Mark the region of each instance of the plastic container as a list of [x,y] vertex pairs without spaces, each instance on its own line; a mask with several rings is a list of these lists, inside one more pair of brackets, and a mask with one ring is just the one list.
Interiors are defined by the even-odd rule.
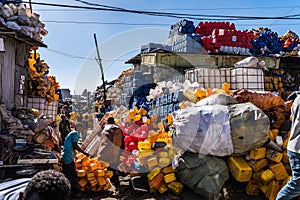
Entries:
[[241,157],[235,157],[231,156],[228,160],[228,166],[232,174],[237,181],[242,182],[246,182],[250,180],[251,178],[252,173],[252,169],[246,161]]
[[224,90],[226,94],[230,94],[230,83],[224,82],[222,86],[222,90]]
[[252,168],[254,172],[258,172],[259,171],[265,167],[268,166],[268,159],[266,158],[263,159],[255,161],[254,160],[247,163],[252,167]]
[[161,172],[161,169],[160,168],[156,168],[154,169],[148,174],[147,175],[147,176],[150,181]]
[[282,159],[283,155],[283,154],[278,152],[274,150],[269,149],[268,151],[267,149],[267,153],[266,156],[268,159],[273,161],[277,163],[280,163]]
[[139,153],[139,158],[146,157],[153,155],[154,151],[150,149],[145,150],[147,149],[143,150],[140,150]]
[[154,188],[158,190],[165,182],[164,181],[164,174],[162,173],[157,174],[153,179],[152,179],[150,183]]
[[197,88],[195,92],[195,95],[199,98],[201,99],[206,97],[206,92],[199,88]]
[[103,170],[96,170],[96,176],[98,177],[105,176],[105,171]]
[[141,120],[141,115],[136,115],[133,117],[133,121],[136,122],[140,120]]
[[264,158],[265,158],[266,152],[266,147],[259,147],[261,148],[256,148],[250,151],[250,158],[253,160],[258,160]]
[[138,149],[139,151],[146,150],[151,150],[151,143],[149,141],[146,141],[142,142],[138,142]]
[[174,181],[168,184],[168,189],[169,187],[171,191],[177,195],[178,195],[182,192],[183,188],[183,184],[178,181]]
[[87,170],[77,170],[77,177],[85,177],[86,173],[87,173]]
[[283,164],[281,163],[277,163],[279,164],[274,164],[269,166],[269,167],[272,171],[274,173],[275,177],[276,180],[279,181],[286,179],[288,176],[288,174]]
[[264,74],[262,69],[260,68],[254,68],[246,67],[244,68],[235,68],[231,70],[231,81],[232,89],[236,90],[237,89],[248,89],[252,90],[263,91],[264,89]]
[[277,195],[281,188],[280,184],[276,181],[275,180],[273,181],[269,184],[265,195],[266,195],[266,197],[270,200],[275,200]]
[[81,187],[85,187],[88,183],[88,182],[86,178],[82,178],[79,182],[78,180],[78,185]]
[[169,156],[168,152],[166,151],[162,151],[158,152],[158,157],[163,158],[165,158]]
[[159,192],[161,194],[165,193],[168,189],[167,185],[165,184],[164,183],[161,187],[160,186],[158,190]]
[[159,161],[159,167],[160,167],[162,168],[167,166],[171,163],[171,159],[170,158],[162,157],[164,158],[160,158]]
[[190,100],[191,101],[195,103],[197,102],[197,95],[196,97],[195,92],[193,88],[194,87],[190,87],[184,90],[184,96]]
[[245,190],[246,190],[247,195],[256,196],[258,196],[260,191],[260,189],[262,185],[259,181],[254,180],[250,180],[247,185]]
[[174,173],[177,171],[174,169],[173,168],[171,165],[162,169],[162,174],[163,172],[166,176],[166,174]]
[[165,175],[164,178],[165,183],[169,183],[175,181],[176,179],[175,173],[172,173]]
[[147,161],[147,165],[150,170],[155,169],[153,168],[157,167],[158,163],[158,161],[156,157],[151,157],[153,158],[149,158]]
[[266,185],[267,184],[274,180],[275,178],[275,176],[273,172],[269,169],[268,169],[264,171],[262,171],[260,178],[261,182]]

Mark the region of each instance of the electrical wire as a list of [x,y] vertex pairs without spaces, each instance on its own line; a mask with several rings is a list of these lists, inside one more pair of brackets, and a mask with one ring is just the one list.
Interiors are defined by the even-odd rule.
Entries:
[[[131,23],[113,22],[104,22],[86,21],[69,21],[49,20],[45,20],[42,22],[48,23],[67,24],[81,24],[79,25],[85,24],[89,25],[89,24],[108,25],[121,25],[138,26],[170,26],[170,24],[151,23]],[[245,24],[235,23],[236,26],[263,26],[263,24],[259,23],[249,23]],[[300,23],[275,23],[277,24],[272,24],[272,26],[285,26],[296,25],[300,25]],[[265,26],[269,26],[269,24],[265,23]]]
[[[267,16],[262,17],[254,16],[256,17],[250,16],[235,16],[215,15],[210,15],[190,14],[180,13],[160,12],[153,12],[145,11],[121,9],[109,8],[90,7],[84,6],[78,6],[62,4],[41,3],[37,2],[31,2],[31,4],[41,5],[48,6],[62,7],[75,8],[97,10],[105,11],[124,12],[137,14],[141,14],[157,16],[162,16],[166,17],[175,18],[188,19],[203,20],[208,17],[218,20],[218,18],[227,18],[233,20],[264,20],[268,19],[293,20],[300,20],[300,18],[292,17],[265,17]],[[30,3],[28,2],[23,2],[26,3]],[[201,17],[203,18],[198,18]]]
[[[182,11],[205,11],[224,10],[257,10],[261,9],[265,10],[276,9],[282,9],[295,8],[299,8],[299,6],[276,6],[272,7],[245,7],[219,8],[165,8],[159,9],[161,8],[151,9],[147,9],[150,11],[160,11],[166,10],[175,11],[179,10]],[[54,12],[58,12],[67,11],[65,12],[72,11],[82,11],[86,12],[86,10],[84,9],[78,9],[76,10],[72,9],[35,9],[35,11],[44,11],[49,12],[47,11]],[[139,8],[135,8],[138,10],[139,10]],[[93,11],[92,9],[91,11]]]
[[[97,60],[94,58],[84,57],[75,55],[60,51],[49,48],[46,48],[47,51],[48,49],[48,51],[62,55],[66,57],[77,59],[88,60]],[[129,60],[127,59],[112,59],[114,60],[101,59],[101,61],[106,62],[124,61]]]
[[86,21],[68,21],[50,20],[45,20],[42,22],[48,23],[52,23],[69,24],[91,24],[108,25],[121,25],[138,26],[170,26],[170,24],[151,23],[131,23],[113,22],[104,22]]

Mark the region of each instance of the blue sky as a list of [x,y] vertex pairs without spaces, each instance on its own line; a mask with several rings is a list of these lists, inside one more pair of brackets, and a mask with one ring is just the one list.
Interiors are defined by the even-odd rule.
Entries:
[[[115,78],[125,69],[131,67],[123,62],[138,53],[141,45],[151,42],[164,43],[167,39],[170,26],[180,20],[175,18],[159,17],[135,14],[115,12],[60,8],[47,6],[33,5],[33,11],[39,14],[41,21],[45,23],[49,34],[43,39],[45,44],[48,45],[48,49],[42,48],[39,51],[41,56],[50,67],[50,71],[51,75],[55,75],[62,88],[70,88],[73,93],[80,93],[86,88],[92,92],[100,82],[101,73],[98,65],[94,59],[96,56],[95,46],[93,34],[96,32],[106,79],[111,80]],[[292,15],[300,13],[300,2],[296,0],[292,0],[287,2],[282,0],[262,1],[255,0],[249,1],[233,0],[229,1],[216,1],[188,0],[186,1],[172,0],[85,0],[94,3],[120,7],[128,9],[149,10],[153,11],[186,13],[218,15],[270,16],[279,16]],[[300,20],[268,20],[236,21],[226,20],[233,22],[238,30],[257,28],[261,26],[270,28],[281,36],[289,29],[300,34]],[[124,25],[61,23],[66,21],[87,22],[118,23],[165,24],[163,25],[144,25],[134,26]],[[88,6],[73,0],[45,0],[41,1],[35,0],[37,2],[83,6]],[[200,20],[193,20],[195,25],[199,24]]]

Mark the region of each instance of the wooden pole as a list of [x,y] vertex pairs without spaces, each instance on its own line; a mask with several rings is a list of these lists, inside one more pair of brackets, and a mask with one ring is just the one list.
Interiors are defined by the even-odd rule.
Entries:
[[31,0],[29,0],[30,12],[33,13]]
[[96,35],[94,32],[94,37],[97,53],[98,60],[97,58],[96,60],[98,64],[99,64],[102,75],[103,89],[103,99],[105,105],[106,99],[106,92],[105,81],[103,68],[100,55],[99,50],[98,44],[97,41]]

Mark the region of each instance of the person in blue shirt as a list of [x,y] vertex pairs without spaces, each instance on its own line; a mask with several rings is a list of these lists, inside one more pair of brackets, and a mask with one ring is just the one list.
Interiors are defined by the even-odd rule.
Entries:
[[76,169],[74,160],[75,156],[75,150],[79,151],[87,156],[89,156],[89,154],[85,152],[78,146],[79,134],[80,133],[82,132],[84,128],[83,124],[79,123],[75,126],[75,131],[71,131],[66,137],[64,143],[61,156],[62,169],[62,173],[67,177],[71,184],[71,196],[75,198],[78,192],[78,187]]

